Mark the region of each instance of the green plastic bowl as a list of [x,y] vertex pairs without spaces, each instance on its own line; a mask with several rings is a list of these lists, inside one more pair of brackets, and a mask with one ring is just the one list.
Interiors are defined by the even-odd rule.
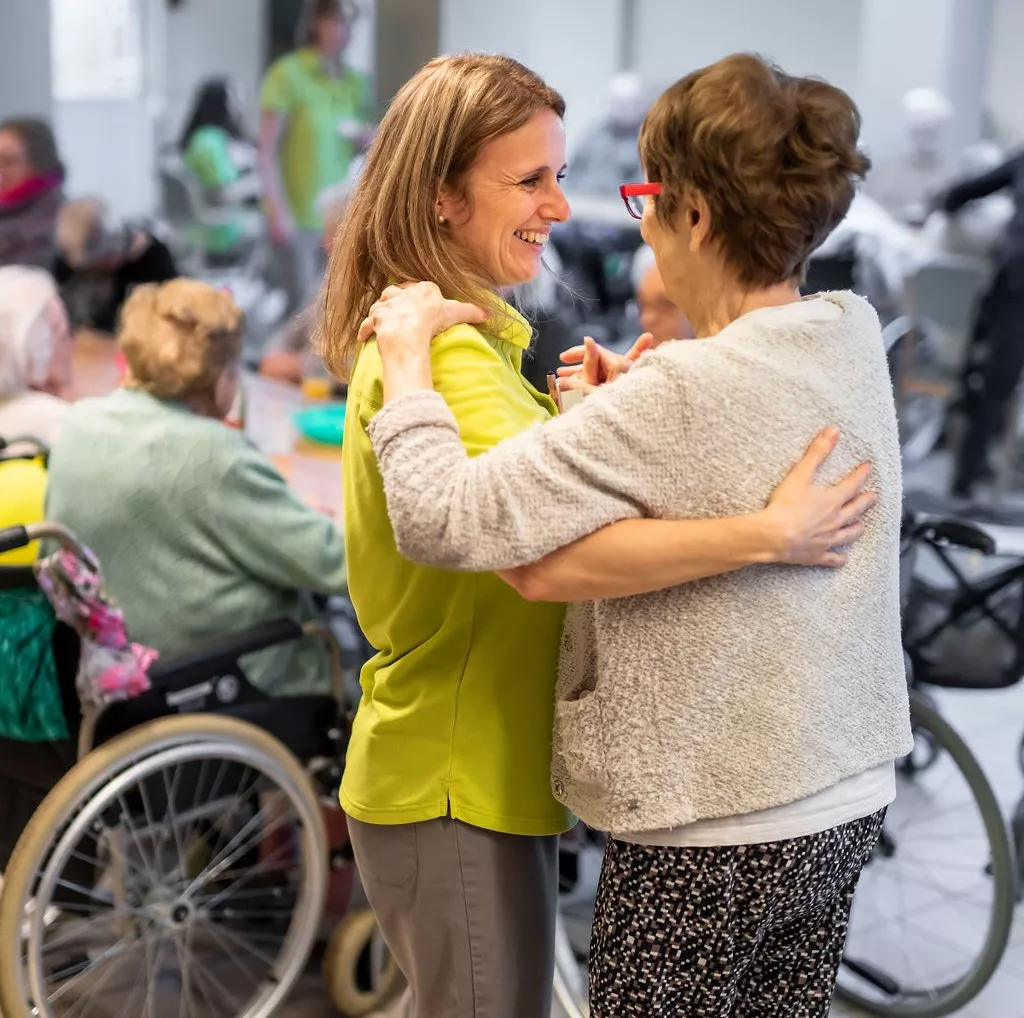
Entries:
[[309,440],[323,444],[335,446],[341,446],[343,442],[346,407],[345,403],[333,403],[309,407],[297,412],[292,419],[300,433]]

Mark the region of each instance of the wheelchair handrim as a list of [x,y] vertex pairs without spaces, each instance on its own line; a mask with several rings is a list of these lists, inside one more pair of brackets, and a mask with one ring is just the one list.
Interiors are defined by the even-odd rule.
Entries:
[[[268,968],[267,976],[240,1013],[248,1016],[267,1015],[281,1002],[302,970],[312,943],[325,895],[327,874],[326,851],[319,809],[311,790],[296,779],[296,768],[281,763],[289,755],[282,745],[245,723],[218,718],[222,731],[197,737],[188,731],[196,719],[174,718],[151,727],[179,729],[155,738],[145,746],[141,758],[134,752],[129,760],[114,758],[62,808],[56,829],[61,832],[54,848],[36,852],[31,880],[25,881],[17,913],[23,914],[32,886],[38,879],[36,916],[42,916],[75,849],[104,812],[115,808],[133,788],[144,789],[143,781],[165,776],[168,769],[212,759],[245,767],[257,777],[249,790],[268,780],[294,814],[299,835],[294,854],[302,872],[287,932],[282,936],[279,954]],[[28,939],[27,962],[29,988],[40,1012],[50,1013],[50,995],[43,960],[45,923],[32,921]],[[199,873],[186,890],[191,893],[217,878],[217,872],[203,879]],[[20,978],[26,977],[24,961],[18,963]],[[215,902],[218,894],[206,897]],[[262,817],[264,806],[255,819]]]

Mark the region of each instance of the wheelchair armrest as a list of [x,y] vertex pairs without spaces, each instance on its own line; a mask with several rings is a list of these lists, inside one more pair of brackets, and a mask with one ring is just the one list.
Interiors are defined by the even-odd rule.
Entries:
[[919,531],[926,539],[935,540],[955,546],[979,552],[984,555],[993,555],[996,550],[996,542],[988,533],[973,524],[958,520],[946,519],[945,520],[931,521],[921,525]]
[[0,554],[20,549],[31,543],[31,539],[25,526],[14,526],[0,530]]
[[303,635],[302,625],[292,619],[278,619],[260,624],[191,652],[166,659],[160,659],[149,669],[149,680],[154,687],[162,687],[207,679],[234,668],[240,657],[281,644],[300,639]]

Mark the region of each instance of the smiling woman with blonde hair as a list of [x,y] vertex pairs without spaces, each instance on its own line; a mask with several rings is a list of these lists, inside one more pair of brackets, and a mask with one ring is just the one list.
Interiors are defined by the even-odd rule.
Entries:
[[[554,685],[565,605],[528,601],[492,572],[462,573],[415,564],[398,550],[370,434],[395,380],[395,359],[383,360],[375,342],[359,346],[359,326],[384,285],[423,278],[438,285],[461,322],[440,335],[428,352],[434,386],[457,424],[459,448],[474,458],[552,418],[556,405],[522,378],[521,363],[533,335],[529,324],[503,298],[504,289],[537,278],[551,227],[570,215],[560,184],[566,160],[562,97],[527,68],[508,57],[466,54],[432,60],[399,91],[384,117],[334,245],[325,293],[324,353],[335,372],[350,380],[344,451],[345,529],[352,599],[362,628],[377,653],[362,671],[362,700],[353,727],[341,792],[353,845],[370,904],[411,988],[395,1013],[422,1018],[549,1018],[557,887],[557,836],[574,822],[550,789]],[[813,485],[814,466],[832,447],[826,440],[788,481],[768,509],[732,519],[684,521],[629,520],[568,549],[553,568],[573,597],[623,596],[762,562],[838,563],[833,551],[852,489],[819,489]],[[513,540],[526,519],[512,515],[502,525]],[[486,310],[451,303],[454,298],[473,300]]]

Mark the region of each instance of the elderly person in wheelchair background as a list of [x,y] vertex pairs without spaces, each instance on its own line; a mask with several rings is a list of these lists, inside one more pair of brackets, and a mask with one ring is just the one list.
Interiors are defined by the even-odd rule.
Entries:
[[[244,318],[229,296],[197,281],[178,279],[164,285],[138,287],[125,305],[118,341],[128,367],[123,386],[107,397],[84,400],[72,406],[51,456],[46,518],[67,526],[101,558],[111,594],[124,607],[131,637],[166,654],[180,653],[224,634],[274,618],[307,619],[312,613],[304,592],[341,593],[347,588],[342,536],[326,516],[301,502],[275,468],[237,431],[223,423],[238,393]],[[328,663],[319,644],[304,642],[261,655],[247,670],[255,685],[275,694],[330,691]]]

